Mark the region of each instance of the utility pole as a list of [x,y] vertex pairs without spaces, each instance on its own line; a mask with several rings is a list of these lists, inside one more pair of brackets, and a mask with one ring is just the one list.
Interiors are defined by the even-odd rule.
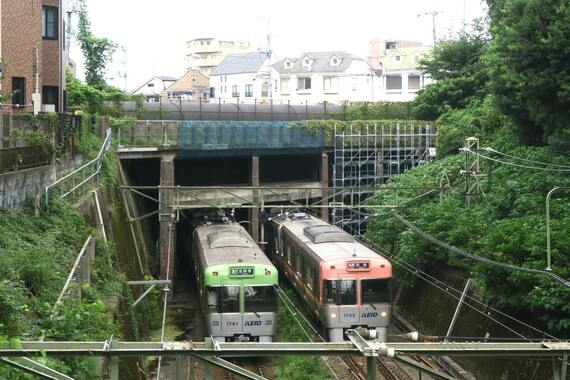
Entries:
[[435,47],[435,45],[437,41],[436,24],[436,16],[442,13],[442,11],[439,11],[435,10],[433,11],[422,13],[417,15],[418,18],[422,16],[431,15],[432,17],[432,27],[433,43]]

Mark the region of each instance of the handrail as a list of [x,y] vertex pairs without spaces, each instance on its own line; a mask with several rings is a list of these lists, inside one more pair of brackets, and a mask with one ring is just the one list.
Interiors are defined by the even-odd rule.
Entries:
[[86,254],[87,248],[90,243],[92,239],[92,236],[89,236],[85,242],[80,252],[77,257],[64,285],[55,303],[53,308],[52,313],[54,313],[61,302],[70,285],[73,278],[82,258]]
[[[98,175],[100,172],[102,164],[101,161],[108,151],[112,140],[112,129],[107,129],[105,138],[101,148],[97,156],[87,163],[49,185],[45,187],[46,203],[46,208],[49,208],[49,190],[59,185],[60,187],[60,198],[63,199],[68,195],[75,192],[79,188],[91,180],[95,177],[96,182],[98,182]],[[75,182],[75,175],[83,171],[88,168],[91,168],[91,171],[86,178],[84,173],[81,180],[77,185]],[[65,193],[62,186],[67,179],[72,179],[72,188]]]

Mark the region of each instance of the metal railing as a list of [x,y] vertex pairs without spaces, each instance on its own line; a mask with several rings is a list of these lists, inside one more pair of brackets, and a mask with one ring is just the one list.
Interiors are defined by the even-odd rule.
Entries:
[[91,182],[98,184],[99,182],[99,175],[102,165],[102,160],[110,148],[112,139],[112,129],[107,129],[105,138],[101,148],[98,154],[95,158],[74,171],[66,175],[45,188],[46,208],[49,208],[49,201],[50,191],[54,191],[62,199],[69,195],[79,191],[85,192],[85,185]]
[[[81,300],[81,286],[82,284],[91,282],[91,264],[95,257],[95,239],[90,235],[86,240],[72,267],[64,285],[52,309],[52,316],[54,315],[58,307],[62,302],[64,297],[68,295],[72,296],[75,300]],[[72,289],[71,286],[72,282],[75,282],[77,286]]]

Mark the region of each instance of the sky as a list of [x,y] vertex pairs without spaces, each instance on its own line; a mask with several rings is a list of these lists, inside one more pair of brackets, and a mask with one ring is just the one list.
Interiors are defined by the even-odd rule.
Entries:
[[[109,38],[123,47],[124,51],[118,52],[109,68],[108,77],[110,84],[131,90],[153,76],[181,76],[185,69],[185,40],[207,36],[249,40],[254,50],[267,48],[266,38],[269,31],[272,37],[271,47],[277,59],[291,56],[295,57],[306,51],[319,51],[342,50],[364,57],[368,56],[369,42],[373,37],[416,40],[432,44],[432,15],[417,16],[426,12],[436,10],[442,12],[436,18],[437,36],[441,38],[462,28],[464,18],[468,21],[485,15],[484,1],[478,0],[298,0],[218,0],[214,1],[162,0],[87,0],[94,35]],[[78,76],[82,79],[82,60],[79,48],[72,45],[71,55],[78,65]],[[126,72],[128,78],[121,77]]]

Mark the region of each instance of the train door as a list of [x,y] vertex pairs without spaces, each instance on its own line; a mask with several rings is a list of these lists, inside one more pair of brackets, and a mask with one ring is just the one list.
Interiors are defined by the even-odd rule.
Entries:
[[225,283],[222,284],[221,304],[222,308],[221,321],[221,331],[226,334],[229,333],[240,333],[243,329],[243,323],[241,311],[242,298],[241,293],[242,286],[241,285],[241,280],[237,285],[234,280],[231,284]]
[[204,307],[207,325],[208,325],[208,333],[215,337],[219,337],[221,330],[221,302],[222,286],[205,286]]

